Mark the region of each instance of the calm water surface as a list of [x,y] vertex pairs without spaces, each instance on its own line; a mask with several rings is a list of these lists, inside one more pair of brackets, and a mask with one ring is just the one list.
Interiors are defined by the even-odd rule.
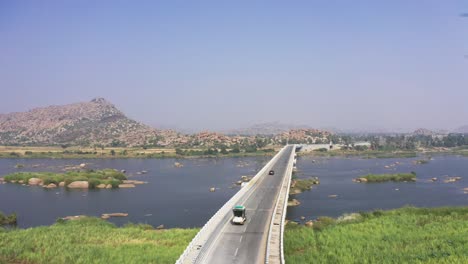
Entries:
[[[312,190],[294,196],[303,203],[296,207],[289,207],[287,219],[298,220],[302,215],[309,219],[313,219],[322,216],[336,217],[348,213],[378,209],[391,209],[409,205],[421,207],[452,206],[468,206],[468,194],[464,194],[463,189],[468,187],[468,157],[450,155],[448,156],[435,156],[426,164],[416,165],[412,162],[422,158],[386,159],[335,158],[299,157],[297,165],[298,170],[297,177],[302,178],[317,176],[320,180],[320,185],[314,185]],[[365,184],[352,182],[353,178],[372,173],[407,173],[413,171],[417,173],[417,182],[394,182]],[[445,183],[441,181],[447,176],[461,176],[463,180],[453,183]],[[436,177],[440,180],[436,182],[429,181],[432,177]],[[337,198],[330,198],[329,195],[337,195]]]
[[[120,170],[125,169],[129,179],[135,179],[150,182],[144,185],[138,185],[134,188],[109,190],[67,190],[63,188],[49,189],[33,186],[24,186],[17,184],[6,184],[0,185],[0,211],[7,213],[17,212],[18,216],[18,223],[20,227],[27,227],[41,225],[50,225],[58,218],[67,216],[84,214],[94,216],[99,216],[104,213],[123,212],[128,213],[129,217],[113,218],[109,220],[119,225],[129,222],[139,222],[146,223],[156,226],[162,224],[166,227],[196,227],[201,226],[231,197],[238,191],[239,187],[232,188],[232,183],[239,180],[242,175],[253,175],[270,159],[267,157],[251,157],[247,158],[199,159],[186,159],[182,160],[168,159],[119,159],[65,160],[54,159],[0,159],[0,175],[18,171],[62,171],[65,165],[76,165],[82,163],[87,163],[89,167],[94,169],[113,168]],[[25,168],[20,170],[13,168],[17,163],[26,164]],[[181,168],[174,168],[174,162],[180,162],[185,166]],[[135,175],[140,170],[148,170],[146,175]],[[217,187],[216,192],[209,192],[210,187]]]
[[[125,169],[130,179],[144,180],[150,183],[130,189],[102,190],[66,190],[62,188],[48,190],[41,187],[31,187],[14,184],[0,185],[0,211],[7,213],[17,212],[20,227],[27,227],[53,224],[58,217],[84,214],[94,216],[99,216],[104,213],[124,212],[129,213],[129,217],[109,219],[119,225],[129,222],[147,223],[156,226],[162,224],[167,227],[201,227],[239,188],[232,188],[232,183],[240,179],[241,175],[253,175],[270,159],[266,157],[249,157],[242,158],[198,159],[94,159],[90,160],[30,159],[0,159],[0,175],[18,171],[62,171],[64,166],[85,163],[92,169],[114,168],[119,170]],[[398,208],[405,205],[426,206],[441,206],[468,205],[468,194],[463,194],[463,188],[468,187],[468,157],[450,156],[435,156],[428,164],[414,165],[414,159],[380,159],[300,157],[297,165],[299,170],[297,177],[302,178],[317,176],[322,182],[311,190],[295,196],[303,204],[288,209],[287,219],[297,220],[302,216],[311,219],[321,216],[330,216],[335,217],[345,213],[378,209]],[[361,184],[352,182],[353,178],[370,173],[390,173],[411,171],[417,172],[418,181],[410,183],[395,183]],[[444,175],[463,177],[461,181],[454,183],[428,182],[433,176],[443,180]],[[13,167],[18,163],[26,164],[25,168],[18,170]],[[175,169],[174,162],[181,162],[185,167]],[[136,175],[140,170],[148,170],[146,175]],[[209,192],[209,187],[217,187],[216,192]],[[329,199],[328,195],[339,195]],[[388,169],[384,167],[394,164]]]

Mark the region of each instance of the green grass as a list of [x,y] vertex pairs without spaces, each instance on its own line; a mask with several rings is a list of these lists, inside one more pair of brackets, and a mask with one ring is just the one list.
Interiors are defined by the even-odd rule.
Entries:
[[27,229],[7,230],[0,230],[0,263],[155,263],[162,264],[175,262],[198,231],[198,229],[181,229],[153,230],[147,225],[129,225],[119,228],[108,222],[95,218],[87,218],[83,219],[58,223],[48,227],[39,227]]
[[[406,207],[399,209],[387,211],[360,212],[349,220],[345,217],[337,219],[326,217],[319,217],[320,221],[314,223],[313,228],[290,224],[286,227],[284,248],[287,263],[380,263],[468,263],[468,207],[420,208]],[[195,235],[200,229],[179,229],[157,230],[146,224],[130,224],[119,228],[108,222],[95,218],[85,218],[80,220],[70,221],[61,221],[49,227],[38,227],[26,229],[0,229],[0,263],[155,263],[174,263]]]
[[461,263],[468,263],[468,207],[442,208],[417,208],[408,207],[394,210],[360,213],[356,219],[347,221],[339,221],[326,217],[322,224],[314,223],[314,228],[288,224],[285,233],[285,249],[286,263],[290,264],[299,263],[377,263],[381,264],[390,263],[444,263],[448,264]]
[[370,183],[384,182],[391,181],[397,182],[406,181],[415,181],[416,179],[416,173],[412,172],[413,173],[406,173],[386,174],[369,174],[364,176],[358,177],[367,179],[367,182]]
[[311,189],[313,184],[319,184],[319,180],[317,179],[312,178],[308,178],[306,179],[294,179],[295,183],[294,187],[291,187],[291,191],[290,189],[291,194],[297,194]]
[[20,172],[6,175],[3,179],[7,182],[15,181],[17,182],[21,180],[27,184],[30,178],[38,178],[43,180],[44,185],[49,185],[47,184],[53,183],[57,185],[61,182],[65,182],[65,186],[74,181],[89,181],[89,188],[94,188],[100,184],[111,184],[115,189],[127,177],[122,173],[118,171],[111,169],[105,169],[103,170],[96,170],[76,171],[72,171],[64,173],[42,172]]

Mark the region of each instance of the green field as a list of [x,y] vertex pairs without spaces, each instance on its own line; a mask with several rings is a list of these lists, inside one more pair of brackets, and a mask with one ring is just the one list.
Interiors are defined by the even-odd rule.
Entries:
[[397,182],[408,181],[415,181],[416,179],[416,175],[413,171],[412,173],[406,173],[386,174],[369,174],[364,176],[358,177],[367,179],[367,182],[370,183],[384,182],[391,181]]
[[[468,263],[468,207],[432,208],[432,209],[408,207],[389,211],[362,212],[335,219],[321,216],[312,228],[288,223],[285,233],[285,255],[287,264],[302,263],[384,263]],[[199,229],[179,229],[155,230],[149,225],[129,225],[119,228],[103,220],[95,218],[85,218],[80,220],[62,221],[48,227],[38,227],[26,229],[0,229],[0,263],[171,263],[175,262]]]
[[329,218],[324,218],[321,222],[314,222],[314,228],[289,224],[286,229],[285,236],[285,249],[286,263],[290,264],[299,263],[354,263],[358,264],[365,263],[428,263],[441,264],[468,263],[468,207],[448,208],[436,208],[430,209],[409,207],[388,211],[376,211],[369,213],[361,213],[353,220],[345,220],[339,221]]
[[40,227],[7,231],[0,228],[0,263],[134,263],[155,263],[162,264],[169,263],[173,264],[177,259],[191,240],[197,233],[199,229],[180,229],[158,230],[151,229],[146,225],[130,225],[126,227],[118,228],[106,221],[94,218],[87,218],[82,220],[69,221],[62,223],[57,223],[49,227]]
[[126,180],[126,176],[122,173],[118,171],[111,169],[106,169],[102,170],[94,170],[76,171],[72,171],[64,173],[42,172],[21,172],[5,175],[3,179],[7,182],[17,182],[21,181],[27,184],[30,178],[37,178],[42,179],[44,186],[52,183],[57,185],[61,182],[65,182],[65,186],[69,184],[74,181],[88,181],[89,185],[89,188],[96,188],[97,185],[102,184],[110,184],[113,188],[117,188],[119,184],[121,184],[123,180]]

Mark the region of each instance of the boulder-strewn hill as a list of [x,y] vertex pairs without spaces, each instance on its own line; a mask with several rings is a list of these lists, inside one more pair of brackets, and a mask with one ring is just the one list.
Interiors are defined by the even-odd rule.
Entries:
[[420,128],[416,130],[411,134],[416,135],[431,136],[435,134],[434,132],[428,129],[422,128]]
[[52,106],[33,109],[27,112],[12,113],[0,115],[0,145],[12,145],[16,144],[27,145],[56,145],[60,144],[83,145],[97,144],[108,145],[126,145],[130,146],[143,145],[148,143],[164,145],[169,138],[177,138],[178,134],[172,131],[161,131],[142,124],[128,118],[112,104],[102,98],[97,98],[89,102],[77,103],[60,106]]
[[299,125],[285,124],[278,122],[270,122],[266,123],[256,124],[247,128],[232,130],[231,131],[227,131],[227,134],[234,135],[274,135],[286,132],[292,129],[309,128],[311,127],[307,126],[304,125],[302,126]]

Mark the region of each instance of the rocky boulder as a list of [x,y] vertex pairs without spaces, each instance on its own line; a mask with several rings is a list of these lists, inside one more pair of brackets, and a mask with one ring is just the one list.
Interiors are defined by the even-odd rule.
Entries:
[[300,203],[297,199],[293,199],[289,201],[288,202],[288,207],[290,207],[300,205]]
[[133,184],[138,185],[142,184],[146,184],[149,183],[145,181],[133,180],[123,180],[123,182],[122,180],[123,184]]
[[128,216],[128,213],[105,213],[107,214],[102,214],[101,217],[103,219],[109,219],[111,217],[124,217]]
[[51,183],[48,185],[43,187],[48,188],[50,189],[51,188],[55,188],[58,186],[56,184],[52,183]]
[[118,187],[121,188],[135,188],[135,185],[133,184],[127,184],[123,183],[125,184],[119,184]]
[[88,181],[75,181],[71,183],[66,187],[70,188],[75,189],[87,189],[89,188],[89,184]]
[[309,227],[313,227],[313,222],[314,221],[310,220],[306,222],[305,221],[305,226]]
[[77,220],[87,217],[86,215],[78,215],[74,216],[67,216],[61,219],[66,220]]
[[28,180],[28,184],[31,185],[38,185],[42,184],[43,180],[42,182],[42,179],[36,178],[31,178]]

